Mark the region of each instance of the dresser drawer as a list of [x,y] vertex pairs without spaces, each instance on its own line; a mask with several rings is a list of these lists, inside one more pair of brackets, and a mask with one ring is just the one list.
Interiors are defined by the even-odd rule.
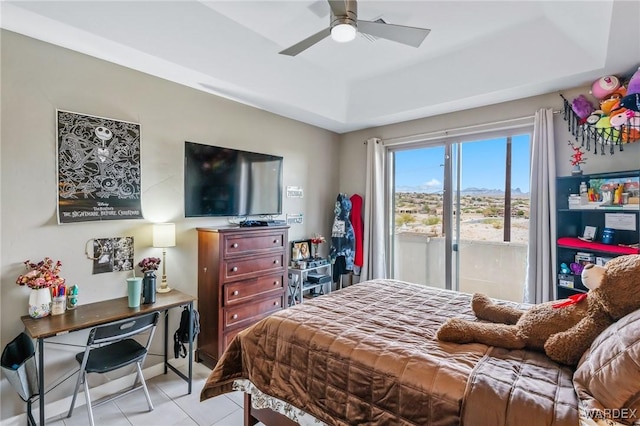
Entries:
[[282,309],[284,297],[282,293],[277,296],[268,298],[254,303],[244,304],[233,307],[224,308],[224,328],[238,327],[243,326],[248,326],[271,313]]
[[261,257],[254,257],[235,260],[231,259],[223,261],[224,274],[223,277],[225,281],[244,279],[254,277],[268,273],[276,273],[280,271],[284,271],[284,252]]
[[254,253],[280,249],[284,249],[285,245],[284,241],[286,240],[285,232],[280,230],[269,234],[249,235],[228,235],[224,237],[223,258],[231,257]]
[[248,301],[249,300],[271,292],[282,292],[284,285],[284,274],[277,274],[264,277],[226,284],[224,286],[223,305],[227,306]]

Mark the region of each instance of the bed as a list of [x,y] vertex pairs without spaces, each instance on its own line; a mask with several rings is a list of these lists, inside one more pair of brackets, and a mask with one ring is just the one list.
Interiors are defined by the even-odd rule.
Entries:
[[366,424],[409,425],[578,425],[580,414],[578,398],[573,381],[574,369],[555,363],[541,353],[523,350],[507,350],[479,344],[457,344],[437,341],[435,331],[449,317],[475,318],[470,309],[470,295],[393,280],[378,279],[360,283],[276,313],[240,333],[233,339],[207,380],[201,392],[201,400],[236,390],[245,390],[245,424],[254,424],[258,419],[269,425],[295,424],[334,425]]

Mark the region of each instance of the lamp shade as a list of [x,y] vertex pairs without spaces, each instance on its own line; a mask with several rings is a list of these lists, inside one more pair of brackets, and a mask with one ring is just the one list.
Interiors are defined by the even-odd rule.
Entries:
[[158,223],[153,225],[153,247],[165,248],[168,247],[175,247],[175,223]]

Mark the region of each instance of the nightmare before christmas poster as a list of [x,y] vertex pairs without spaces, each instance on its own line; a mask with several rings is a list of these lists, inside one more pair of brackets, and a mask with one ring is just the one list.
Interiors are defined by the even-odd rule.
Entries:
[[58,110],[57,121],[58,223],[65,223],[109,220],[142,219],[141,202],[140,141],[140,124]]

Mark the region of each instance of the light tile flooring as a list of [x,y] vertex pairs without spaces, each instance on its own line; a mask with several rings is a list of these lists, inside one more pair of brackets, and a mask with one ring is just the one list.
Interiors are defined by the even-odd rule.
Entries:
[[[162,374],[146,381],[154,408],[150,413],[142,390],[138,391],[93,409],[95,426],[238,426],[243,426],[243,394],[239,392],[226,394],[200,402],[200,392],[210,372],[203,364],[193,363],[193,390],[191,395],[186,394],[188,384],[170,371],[166,375]],[[47,425],[58,426],[84,426],[88,424],[88,417],[83,397],[79,397],[72,417],[67,419],[65,415],[47,421]]]

